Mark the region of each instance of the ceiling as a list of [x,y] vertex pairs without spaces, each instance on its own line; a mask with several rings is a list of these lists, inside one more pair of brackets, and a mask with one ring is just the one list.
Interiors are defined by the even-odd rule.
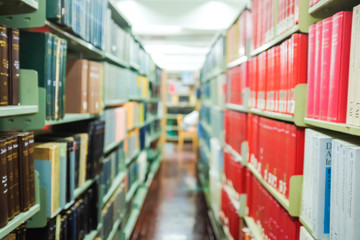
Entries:
[[228,28],[239,14],[241,10],[249,0],[164,0],[117,0],[115,4],[120,11],[132,26],[133,33],[140,39],[146,49],[152,56],[155,62],[162,68],[168,71],[195,71],[200,69],[204,63],[205,57],[208,52],[211,41],[218,31]]

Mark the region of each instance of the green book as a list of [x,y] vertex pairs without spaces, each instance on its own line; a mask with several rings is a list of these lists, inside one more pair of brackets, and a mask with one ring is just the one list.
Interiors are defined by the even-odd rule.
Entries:
[[50,19],[60,20],[61,16],[61,0],[46,0],[46,16],[49,20]]
[[27,69],[32,69],[38,71],[38,86],[45,88],[46,92],[46,119],[50,119],[51,107],[51,98],[52,76],[51,66],[52,52],[52,38],[53,34],[49,33],[38,33],[22,31],[20,33],[20,68]]
[[51,74],[52,76],[51,97],[50,116],[52,120],[58,119],[56,117],[57,105],[56,107],[57,101],[54,100],[57,99],[57,92],[59,76],[59,64],[58,55],[60,55],[60,43],[59,45],[60,38],[55,35],[52,35],[52,47],[51,68],[52,72]]
[[65,87],[66,69],[67,49],[67,40],[63,39],[61,39],[61,53],[62,51],[61,58],[61,62],[59,87],[59,117],[62,118],[64,117],[65,113]]

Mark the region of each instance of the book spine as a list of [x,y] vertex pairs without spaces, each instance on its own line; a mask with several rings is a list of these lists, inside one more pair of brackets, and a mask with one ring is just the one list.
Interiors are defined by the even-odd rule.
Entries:
[[320,100],[321,80],[321,67],[322,43],[323,21],[321,21],[316,24],[315,46],[315,75],[314,96],[314,108],[313,115],[315,119],[319,119],[320,105]]
[[328,115],[327,120],[333,122],[340,122],[344,123],[346,120],[347,94],[348,93],[349,71],[350,46],[351,42],[351,34],[352,12],[339,12],[333,16],[333,23],[331,51],[330,75],[329,94]]
[[308,84],[307,85],[307,111],[306,116],[309,118],[314,118],[314,98],[315,98],[314,94],[315,94],[314,90],[316,78],[315,77],[315,47],[316,25],[314,24],[309,27],[309,33],[308,37],[309,41],[308,46],[308,63],[307,80]]
[[35,197],[35,183],[34,156],[34,133],[28,133],[28,138],[27,136],[28,144],[28,160],[29,178],[29,192],[30,206],[32,206],[34,205],[36,200]]
[[9,195],[8,188],[7,165],[7,161],[6,152],[7,151],[6,146],[6,141],[2,139],[0,139],[0,165],[1,163],[0,172],[1,181],[0,184],[0,210],[1,208],[0,215],[0,226],[1,228],[7,225],[8,221],[8,193]]
[[52,60],[53,52],[53,35],[49,33],[45,33],[45,40],[46,44],[45,49],[45,60],[44,60],[46,67],[45,65],[44,72],[45,78],[46,100],[46,119],[49,120],[51,119],[52,103],[51,97],[52,95],[53,74]]
[[[360,148],[358,147],[353,147],[349,150],[352,155],[350,159],[352,159],[353,163],[353,167],[351,168],[352,165],[350,165],[350,169],[352,169],[352,174],[353,178],[352,187],[352,201],[349,209],[348,210],[347,214],[350,218],[350,223],[347,223],[348,226],[359,226],[360,222],[359,212],[360,211],[359,207],[360,196],[360,192],[358,188],[359,185],[360,187],[360,177],[358,173],[358,172],[360,168]],[[350,240],[351,239],[356,239],[360,237],[360,229],[356,227],[351,227],[350,234],[348,235]]]
[[19,212],[20,214],[20,195],[19,191],[20,191],[19,183],[20,179],[19,172],[19,164],[18,145],[17,136],[13,136],[12,138],[13,150],[13,159],[14,179],[14,212],[16,216]]
[[8,29],[9,45],[8,43],[9,52],[8,50],[9,62],[9,105],[17,105],[20,103],[19,88],[19,71],[20,67],[19,58],[19,30],[17,29]]
[[53,104],[52,111],[52,117],[56,120],[60,119],[59,118],[59,98],[60,100],[59,93],[59,89],[61,73],[60,74],[61,68],[62,58],[61,54],[62,46],[61,42],[61,38],[60,38],[56,36],[54,42],[55,46],[55,52],[52,53],[57,55],[54,56],[55,64],[55,68],[52,70],[55,70],[55,82],[53,82],[53,89],[52,91],[53,96],[52,106]]
[[339,182],[339,175],[340,169],[339,171],[340,165],[339,163],[340,159],[340,150],[341,146],[337,140],[332,141],[332,161],[331,182],[331,195],[330,200],[331,204],[330,213],[330,238],[331,240],[335,240],[340,239],[336,236],[338,236],[338,232],[337,226],[339,222],[338,221],[338,211],[340,207],[339,204],[339,200],[340,196],[339,195],[340,191]]
[[7,137],[6,139],[5,137],[7,151],[6,152],[7,162],[7,166],[8,186],[8,219],[9,221],[14,218],[14,178],[13,159],[13,150],[12,141],[11,137]]
[[29,174],[29,170],[28,165],[29,167],[28,154],[28,141],[27,136],[26,134],[22,134],[18,136],[19,154],[18,152],[19,158],[19,163],[20,185],[20,200],[21,198],[20,206],[20,210],[23,212],[28,210],[30,205],[30,195]]
[[62,66],[63,67],[62,72],[62,78],[60,82],[61,83],[60,100],[60,118],[63,118],[65,115],[65,100],[66,102],[65,95],[65,91],[66,73],[66,68],[67,50],[67,41],[64,39],[62,39],[63,47]]
[[354,125],[359,126],[357,124],[360,114],[360,104],[357,104],[357,98],[358,80],[359,56],[358,43],[360,39],[360,31],[357,30],[360,28],[360,6],[356,6],[353,10],[352,28],[351,33],[350,57],[349,66],[349,77],[347,109],[346,123],[350,125]]
[[320,96],[319,117],[320,120],[327,120],[328,111],[329,95],[330,72],[331,51],[332,27],[333,18],[331,17],[324,20],[322,36],[322,44],[321,65],[321,69],[320,92]]
[[9,100],[8,83],[9,85],[8,76],[9,67],[8,56],[8,38],[6,26],[0,25],[0,106],[5,106],[9,104]]

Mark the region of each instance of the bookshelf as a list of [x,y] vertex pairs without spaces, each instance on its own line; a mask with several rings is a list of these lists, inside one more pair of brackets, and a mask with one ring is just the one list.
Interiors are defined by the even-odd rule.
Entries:
[[0,15],[16,14],[20,14],[29,13],[36,11],[38,8],[39,4],[37,0],[27,0],[11,1],[1,0],[0,3],[0,4],[2,7],[0,11]]
[[226,67],[227,69],[232,68],[248,61],[250,59],[246,56],[242,56],[244,57],[240,57],[237,59],[232,61],[226,65]]
[[322,129],[331,130],[331,131],[343,133],[356,136],[360,136],[360,127],[353,126],[343,123],[335,123],[321,120],[308,118],[307,119],[306,117],[304,122],[309,126],[310,126]]
[[325,18],[330,16],[336,13],[337,12],[344,10],[352,10],[352,8],[360,3],[359,1],[343,0],[321,0],[315,4],[314,5],[309,7],[308,12],[312,15],[316,17]]
[[[143,59],[132,59],[128,62],[121,57],[100,48],[76,34],[71,29],[46,18],[46,0],[18,0],[18,8],[11,8],[17,11],[16,13],[4,8],[0,9],[0,22],[10,28],[19,28],[25,31],[45,31],[67,40],[68,57],[79,58],[110,64],[119,69],[125,69],[137,76],[141,76],[148,81],[147,97],[134,96],[102,100],[103,107],[98,114],[85,113],[81,114],[73,113],[66,113],[63,118],[56,120],[46,117],[46,89],[38,86],[39,78],[37,71],[26,69],[20,69],[20,105],[0,107],[0,130],[4,131],[15,130],[31,130],[37,133],[49,132],[56,128],[64,126],[70,126],[82,123],[86,124],[94,120],[104,119],[105,110],[121,107],[130,101],[134,101],[140,104],[156,105],[160,103],[157,89],[162,77],[160,68],[156,66],[149,54],[145,52],[141,42],[132,35],[130,24],[115,7],[114,1],[109,1],[106,7],[111,12],[112,18],[116,24],[129,34],[131,41],[138,45],[138,51],[142,51],[148,62]],[[126,159],[122,159],[125,168],[120,171],[112,181],[110,187],[106,193],[104,191],[105,187],[101,181],[102,172],[98,173],[73,190],[73,199],[61,207],[48,218],[45,211],[46,197],[47,191],[39,186],[39,179],[36,177],[36,204],[27,211],[19,214],[4,227],[0,231],[0,238],[3,238],[25,222],[29,229],[46,227],[49,222],[71,210],[82,196],[90,191],[95,184],[99,186],[98,206],[98,222],[97,227],[87,233],[84,239],[91,240],[102,236],[105,222],[102,213],[105,204],[113,202],[112,198],[129,174],[126,170],[138,162],[140,150],[136,149],[134,153]],[[132,184],[126,197],[126,206],[136,206],[137,212],[127,221],[123,214],[118,216],[107,239],[112,239],[116,236],[121,236],[130,235],[150,186],[155,175],[161,163],[162,156],[158,154],[155,160],[150,155],[146,157],[146,162],[150,163],[146,170],[148,178],[145,182],[136,181]],[[159,115],[157,107],[146,109],[148,118],[142,123],[133,128],[139,131],[148,127],[152,131],[146,132],[146,142],[143,151],[153,150],[155,144],[151,144],[159,139],[161,129],[154,122],[164,119]],[[106,146],[100,161],[122,148],[123,140]],[[156,153],[161,151],[162,146],[158,143]],[[2,14],[3,9],[6,15]],[[129,83],[131,79],[127,79]]]

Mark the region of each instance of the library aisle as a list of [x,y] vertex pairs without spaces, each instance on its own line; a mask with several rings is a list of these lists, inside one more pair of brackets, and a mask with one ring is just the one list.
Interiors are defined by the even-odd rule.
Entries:
[[163,161],[150,189],[144,205],[141,211],[131,239],[136,240],[144,239],[155,240],[181,240],[185,239],[204,240],[208,240],[215,239],[207,213],[207,209],[202,189],[197,182],[196,171],[196,162],[195,153],[192,151],[191,144],[185,144],[183,151],[177,151],[177,145],[169,142],[165,147],[165,152]]

